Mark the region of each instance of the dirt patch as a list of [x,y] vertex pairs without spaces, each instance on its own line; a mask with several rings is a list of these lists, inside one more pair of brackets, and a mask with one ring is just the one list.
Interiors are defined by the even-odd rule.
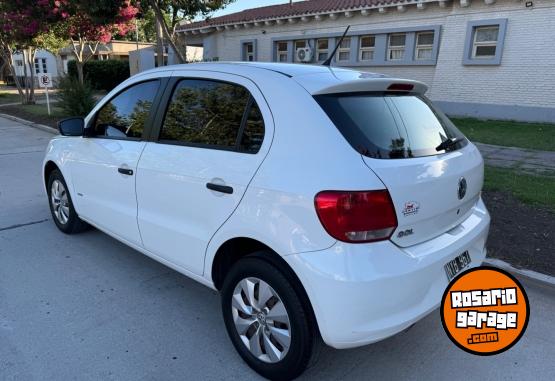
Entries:
[[11,115],[17,117],[36,123],[46,125],[52,127],[57,128],[57,123],[61,118],[58,116],[38,115],[24,110],[20,104],[16,106],[4,106],[0,107],[0,113]]
[[487,245],[488,249],[488,257],[500,259],[505,261],[518,268],[523,268],[555,276],[555,213],[547,208],[536,207],[524,204],[508,193],[493,191],[483,193],[485,203],[491,215],[492,221]]

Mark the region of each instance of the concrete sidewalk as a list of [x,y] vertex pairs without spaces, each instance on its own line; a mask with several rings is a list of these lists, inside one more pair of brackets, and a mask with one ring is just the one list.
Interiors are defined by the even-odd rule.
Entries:
[[508,147],[479,143],[474,143],[480,151],[487,165],[497,167],[515,169],[520,171],[538,175],[555,175],[555,152],[534,150],[512,147]]

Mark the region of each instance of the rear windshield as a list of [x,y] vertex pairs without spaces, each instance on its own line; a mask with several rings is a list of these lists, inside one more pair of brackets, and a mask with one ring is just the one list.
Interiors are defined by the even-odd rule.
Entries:
[[425,97],[414,95],[401,95],[385,93],[343,93],[341,94],[328,94],[315,96],[316,100],[353,148],[362,154],[369,157],[383,159],[409,158],[436,155],[446,150],[435,150],[442,142],[448,139],[456,138],[460,141],[447,149],[450,151],[459,149],[468,143],[462,134],[445,115],[438,110]]

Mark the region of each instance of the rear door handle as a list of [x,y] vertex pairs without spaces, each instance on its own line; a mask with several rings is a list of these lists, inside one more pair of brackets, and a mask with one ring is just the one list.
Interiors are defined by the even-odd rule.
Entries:
[[132,176],[133,174],[133,170],[128,168],[118,168],[118,172],[125,175]]
[[214,191],[223,193],[228,194],[233,194],[233,188],[229,186],[211,183],[207,183],[206,186],[209,189]]

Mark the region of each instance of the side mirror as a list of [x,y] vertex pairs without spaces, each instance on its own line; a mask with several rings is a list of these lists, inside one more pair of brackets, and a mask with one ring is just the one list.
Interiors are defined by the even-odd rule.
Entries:
[[71,118],[65,119],[57,123],[61,135],[66,136],[82,136],[84,131],[84,119],[80,117],[75,117]]

